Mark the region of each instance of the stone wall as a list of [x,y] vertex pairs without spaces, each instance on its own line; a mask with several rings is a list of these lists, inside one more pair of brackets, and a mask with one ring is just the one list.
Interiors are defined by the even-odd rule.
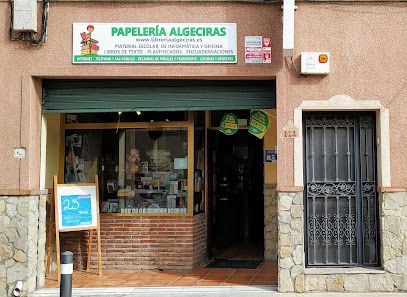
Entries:
[[11,296],[13,290],[16,283],[21,280],[23,283],[23,294],[33,291],[44,284],[44,275],[45,267],[44,263],[45,255],[45,209],[46,196],[0,196],[0,297]]
[[279,269],[278,286],[279,292],[388,292],[407,291],[407,193],[386,193],[381,196],[381,218],[380,222],[381,240],[382,268],[305,268],[303,209],[303,193],[278,193],[278,261]]
[[264,256],[265,260],[270,260],[277,261],[277,240],[278,236],[277,229],[277,198],[276,185],[265,185],[264,190],[264,252]]
[[305,270],[303,291],[308,292],[325,292],[323,291],[332,292],[394,292],[394,287],[393,282],[390,276],[383,270],[378,269],[356,268],[321,268],[315,269],[311,268]]
[[382,195],[381,212],[382,210],[381,223],[383,268],[388,274],[394,282],[394,286],[396,290],[407,291],[407,192],[399,192],[397,193],[385,193]]
[[278,265],[279,269],[278,278],[278,287],[280,292],[300,292],[304,291],[304,257],[303,234],[303,197],[302,193],[278,193]]

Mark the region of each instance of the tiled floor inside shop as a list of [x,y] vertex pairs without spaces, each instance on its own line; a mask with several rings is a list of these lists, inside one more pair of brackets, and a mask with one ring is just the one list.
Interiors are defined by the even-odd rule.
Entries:
[[[264,262],[255,269],[240,269],[218,268],[200,268],[190,271],[181,272],[177,271],[103,271],[103,275],[99,276],[96,272],[74,271],[73,278],[73,287],[77,288],[96,287],[142,287],[181,286],[252,286],[277,285],[277,262]],[[56,279],[56,273],[47,278],[45,286],[48,288],[53,288],[58,287],[58,283]]]

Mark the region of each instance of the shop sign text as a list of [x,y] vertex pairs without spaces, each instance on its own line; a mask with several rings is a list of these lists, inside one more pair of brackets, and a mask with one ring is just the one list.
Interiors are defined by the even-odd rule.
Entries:
[[250,113],[249,125],[248,132],[257,137],[261,139],[262,139],[266,132],[269,127],[270,123],[269,115],[265,112],[262,110],[252,110]]
[[237,36],[235,23],[184,23],[180,24],[176,23],[73,23],[73,63],[237,63]]
[[255,36],[245,36],[245,63],[250,64],[271,64],[271,37]]
[[232,113],[227,113],[229,114],[226,114],[222,117],[220,125],[220,132],[221,132],[227,135],[231,135],[235,134],[238,130],[238,120],[237,116]]

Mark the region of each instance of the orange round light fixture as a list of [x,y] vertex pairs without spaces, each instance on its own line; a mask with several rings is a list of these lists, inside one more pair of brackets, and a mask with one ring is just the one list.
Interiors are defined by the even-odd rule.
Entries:
[[328,61],[328,55],[326,54],[320,54],[319,57],[319,62],[322,63],[327,63]]

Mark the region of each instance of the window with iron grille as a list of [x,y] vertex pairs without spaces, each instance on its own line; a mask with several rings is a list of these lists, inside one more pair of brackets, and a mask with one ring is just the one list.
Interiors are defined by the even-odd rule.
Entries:
[[308,266],[379,266],[378,205],[376,190],[375,117],[373,113],[367,113],[358,113],[304,114],[305,172],[305,210],[306,258]]

